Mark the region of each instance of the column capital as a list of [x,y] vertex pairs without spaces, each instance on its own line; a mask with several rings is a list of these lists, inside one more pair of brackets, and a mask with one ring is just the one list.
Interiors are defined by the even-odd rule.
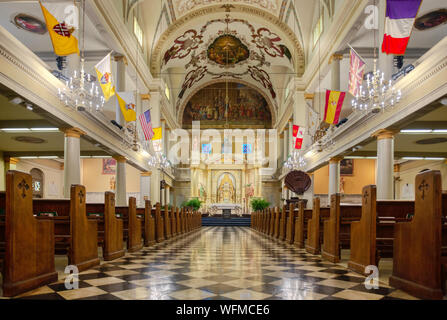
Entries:
[[148,177],[152,175],[152,172],[150,171],[146,172],[141,172],[140,175],[144,177]]
[[280,133],[279,137],[282,139],[284,138],[284,133]]
[[116,160],[119,163],[126,163],[127,160],[126,157],[119,155],[114,155],[112,158]]
[[394,171],[395,173],[399,173],[400,171],[400,164],[394,164]]
[[148,94],[141,94],[140,96],[142,101],[149,101],[151,98],[151,94],[147,93]]
[[382,129],[381,129],[372,134],[372,137],[376,138],[377,140],[390,139],[394,138],[394,136],[397,132],[392,130]]
[[127,67],[128,63],[126,56],[122,55],[117,55],[119,56],[114,56],[114,61],[118,62],[120,61],[124,62],[124,63]]
[[315,96],[315,94],[313,93],[305,93],[304,96],[305,99],[308,100],[313,100]]
[[70,128],[61,128],[60,131],[64,132],[65,136],[66,137],[70,137],[79,138],[84,135],[86,135],[86,132],[78,128],[74,127]]
[[344,159],[344,157],[342,156],[335,156],[337,157],[332,157],[329,161],[329,163],[333,164],[334,163],[338,163]]
[[339,61],[343,59],[343,54],[333,54],[330,58],[328,63],[330,64],[334,61]]
[[4,158],[4,162],[9,163],[11,165],[16,165],[20,160],[20,159],[12,157],[7,156]]

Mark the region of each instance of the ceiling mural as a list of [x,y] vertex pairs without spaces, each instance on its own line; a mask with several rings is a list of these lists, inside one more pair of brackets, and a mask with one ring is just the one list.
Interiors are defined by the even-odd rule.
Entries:
[[[215,128],[242,128],[272,128],[272,115],[268,104],[265,98],[257,91],[241,83],[226,83],[222,82],[213,84],[201,89],[191,97],[187,103],[183,113],[182,124],[185,129],[190,129],[192,126],[192,121],[200,121],[200,125],[202,129]],[[228,109],[225,103],[228,94]],[[228,127],[226,125],[228,118]]]
[[243,80],[265,90],[275,102],[277,94],[272,84],[271,72],[271,66],[281,66],[293,70],[292,54],[282,40],[280,36],[267,27],[257,26],[243,19],[231,18],[228,13],[226,18],[210,20],[199,29],[189,29],[175,39],[170,48],[165,51],[162,61],[162,70],[174,67],[183,67],[186,71],[178,96],[177,107],[180,107],[181,101],[189,89],[198,84],[202,85],[208,81],[213,81],[221,79]]

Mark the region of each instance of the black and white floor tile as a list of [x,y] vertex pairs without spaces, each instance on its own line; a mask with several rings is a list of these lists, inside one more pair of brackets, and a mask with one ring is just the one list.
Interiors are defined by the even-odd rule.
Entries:
[[383,284],[376,290],[367,290],[364,285],[365,278],[348,270],[343,266],[326,262],[319,256],[314,256],[292,246],[269,239],[249,228],[237,227],[204,227],[198,231],[130,254],[122,258],[111,262],[102,262],[100,266],[79,274],[79,290],[66,290],[62,275],[58,282],[19,296],[18,299],[45,299],[74,300],[78,299],[99,300],[218,300],[271,300],[276,299],[297,300],[344,299],[354,300],[409,299],[413,297]]

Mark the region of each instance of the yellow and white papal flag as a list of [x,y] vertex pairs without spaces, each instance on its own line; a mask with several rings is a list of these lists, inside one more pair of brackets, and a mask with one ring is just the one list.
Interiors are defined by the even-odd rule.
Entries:
[[97,74],[99,84],[102,89],[104,95],[105,101],[108,101],[111,97],[115,95],[115,90],[112,73],[111,66],[111,53],[110,53],[105,57],[95,66],[95,70]]

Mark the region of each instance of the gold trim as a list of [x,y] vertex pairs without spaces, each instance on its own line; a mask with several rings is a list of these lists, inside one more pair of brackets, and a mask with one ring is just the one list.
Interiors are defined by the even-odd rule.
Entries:
[[395,164],[394,167],[394,171],[395,173],[399,173],[400,171],[400,164]]
[[5,163],[9,163],[11,165],[17,165],[15,164],[19,163],[20,159],[12,157],[5,157],[4,160]]
[[144,177],[147,177],[152,175],[152,172],[141,172],[140,175]]
[[111,158],[115,159],[118,163],[126,163],[127,159],[123,156],[119,155],[116,155]]
[[343,54],[333,54],[330,58],[328,64],[331,64],[333,60],[337,60],[339,61],[343,59]]
[[376,138],[378,140],[389,139],[393,139],[395,135],[397,132],[392,130],[382,129],[372,134],[372,137]]
[[334,164],[334,163],[336,164],[340,162],[340,161],[344,159],[344,157],[342,156],[335,156],[337,157],[332,157],[329,161],[330,164]]
[[313,100],[315,96],[315,94],[313,93],[305,93],[304,96],[305,99],[308,100]]
[[126,57],[127,56],[115,56],[114,59],[115,62],[123,61],[126,66],[128,66],[128,61]]
[[149,101],[151,99],[151,95],[148,93],[146,94],[141,94],[140,96],[142,101]]
[[66,137],[70,137],[79,138],[84,135],[86,135],[86,132],[78,128],[74,127],[72,128],[61,128],[60,131],[64,132],[65,136]]

